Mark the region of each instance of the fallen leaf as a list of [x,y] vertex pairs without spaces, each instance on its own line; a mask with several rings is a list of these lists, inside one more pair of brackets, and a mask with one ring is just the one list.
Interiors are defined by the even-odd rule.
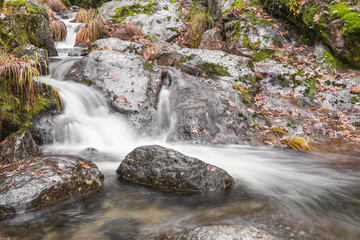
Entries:
[[80,164],[83,165],[84,165],[84,162],[83,161],[79,161]]
[[313,20],[316,24],[320,19],[320,16],[317,14],[315,14],[313,18]]
[[88,164],[84,164],[83,167],[86,169],[90,169],[90,166]]

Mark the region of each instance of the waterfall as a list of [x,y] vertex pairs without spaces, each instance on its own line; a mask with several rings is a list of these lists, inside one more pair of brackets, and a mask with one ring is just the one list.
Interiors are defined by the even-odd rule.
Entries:
[[170,88],[171,82],[171,76],[169,72],[163,76],[162,83],[162,87],[160,92],[159,97],[156,116],[156,126],[158,134],[165,140],[166,140],[170,133],[174,130],[176,121],[176,114],[171,109],[171,92]]
[[[177,143],[168,143],[164,141],[174,128],[176,121],[176,115],[171,106],[171,73],[164,75],[155,118],[155,127],[162,139],[146,138],[139,139],[131,125],[124,120],[120,114],[111,112],[101,92],[85,85],[69,81],[63,81],[64,75],[67,70],[78,58],[61,56],[50,63],[51,75],[41,77],[41,81],[58,89],[63,102],[64,108],[63,112],[54,119],[53,132],[54,143],[44,147],[45,152],[56,153],[71,153],[78,154],[82,150],[88,148],[95,148],[101,152],[114,154],[118,158],[117,162],[106,163],[102,162],[95,162],[101,170],[114,172],[125,155],[140,145],[158,144],[175,149],[187,155],[195,157],[224,169],[235,178],[237,182],[253,192],[262,196],[266,199],[300,211],[311,209],[310,211],[318,211],[320,215],[326,213],[327,203],[331,203],[331,208],[341,211],[347,211],[336,205],[337,199],[341,199],[359,204],[352,192],[358,187],[360,180],[359,172],[353,171],[339,171],[328,166],[324,162],[334,156],[320,156],[316,157],[295,152],[280,151],[269,148],[256,148],[248,146],[219,146],[215,147],[190,145]],[[74,44],[77,25],[68,20],[64,20],[70,32],[65,42],[57,44],[57,48],[72,48]],[[360,231],[359,219],[349,217],[345,214],[336,216],[339,221]]]

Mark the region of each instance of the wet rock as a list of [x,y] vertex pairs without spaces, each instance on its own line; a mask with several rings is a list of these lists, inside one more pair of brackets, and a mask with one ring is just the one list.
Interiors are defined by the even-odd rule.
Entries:
[[29,11],[31,8],[30,14],[6,14],[1,16],[4,16],[0,18],[0,29],[2,29],[0,35],[0,39],[4,42],[9,42],[9,47],[15,47],[23,45],[30,44],[34,45],[40,48],[45,48],[47,51],[49,56],[57,56],[57,52],[55,48],[54,43],[51,37],[50,29],[49,24],[49,20],[45,10],[41,5],[31,0],[27,0],[25,5],[19,5],[19,8],[24,8],[24,11]]
[[234,182],[233,178],[223,170],[215,166],[206,163],[198,159],[186,156],[179,152],[156,145],[144,146],[137,148],[127,155],[117,170],[117,173],[120,177],[139,184],[155,187],[165,191],[180,192],[196,192],[222,190],[231,187]]
[[113,220],[107,221],[102,227],[102,231],[105,235],[111,239],[131,240],[136,238],[140,231],[140,223],[134,219],[115,219]]
[[107,27],[108,32],[109,30],[109,35],[114,38],[117,38],[122,40],[129,41],[134,37],[140,37],[144,35],[140,28],[136,25],[133,23],[113,23]]
[[[162,0],[154,2],[143,1],[137,0],[132,0],[128,1],[113,1],[103,4],[100,9],[104,14],[105,18],[109,19],[115,17],[115,9],[121,9],[127,7],[131,9],[133,7],[140,11],[139,13],[127,16],[119,16],[127,22],[133,23],[140,27],[145,34],[152,35],[156,37],[161,40],[170,41],[176,37],[179,33],[178,32],[184,25],[179,17],[179,13],[177,4],[175,2]],[[149,6],[152,10],[152,12],[147,11],[143,10],[144,8],[135,4],[140,4],[143,6]],[[152,3],[156,4],[148,5]]]
[[[232,54],[243,56],[254,54],[254,51],[267,51],[276,50],[286,44],[290,44],[295,45],[298,41],[291,32],[294,30],[277,20],[274,19],[262,11],[262,14],[255,15],[252,11],[245,10],[237,15],[229,14],[226,18],[227,20],[224,24],[224,28],[226,43],[223,48],[223,50]],[[250,25],[248,19],[252,19]]]
[[131,53],[124,53],[115,51],[103,50],[90,53],[88,56],[77,62],[71,67],[65,78],[71,80],[82,82],[90,82],[92,86],[97,87],[106,94],[113,109],[129,118],[129,120],[136,128],[141,129],[148,124],[143,124],[151,119],[157,99],[149,97],[156,93],[152,92],[151,82],[155,82],[159,79],[160,73],[153,69],[151,65],[144,60],[138,55]]
[[169,87],[171,93],[170,98],[170,104],[171,114],[175,115],[175,123],[170,124],[167,137],[167,141],[179,142],[177,141],[205,144],[217,144],[236,143],[240,144],[244,142],[238,136],[236,126],[241,126],[241,119],[237,114],[247,107],[240,101],[239,94],[233,89],[231,81],[227,80],[231,77],[226,77],[215,80],[207,78],[198,78],[180,73],[174,70],[168,71],[171,84]]
[[31,134],[28,130],[19,130],[19,131],[7,137],[4,141],[5,142],[2,146],[0,150],[0,165],[4,165],[15,162],[22,159],[40,155],[42,153],[38,145],[35,143]]
[[101,39],[96,41],[89,46],[90,52],[92,48],[93,49],[97,49],[114,50],[118,50],[123,51],[129,53],[142,54],[143,52],[146,48],[144,45],[137,43],[121,40],[117,38],[107,38],[105,39]]
[[7,209],[13,209],[17,213],[33,209],[40,209],[52,205],[66,201],[70,201],[83,197],[100,188],[103,180],[103,176],[96,166],[91,162],[75,156],[38,156],[24,159],[11,164],[0,167],[0,205]]
[[278,238],[262,230],[255,228],[256,227],[236,226],[217,225],[213,226],[209,226],[199,227],[184,233],[171,233],[163,234],[149,239],[158,240],[191,240],[195,239],[210,240],[226,239],[231,240],[255,239],[272,240],[277,240]]
[[[235,80],[239,79],[241,77],[247,77],[251,78],[254,74],[249,67],[251,60],[250,58],[231,55],[222,51],[214,51],[202,49],[197,49],[183,48],[172,52],[179,60],[181,64],[181,69],[188,74],[197,76],[202,75],[206,75],[218,77],[221,77],[222,79]],[[193,69],[194,74],[189,70]]]

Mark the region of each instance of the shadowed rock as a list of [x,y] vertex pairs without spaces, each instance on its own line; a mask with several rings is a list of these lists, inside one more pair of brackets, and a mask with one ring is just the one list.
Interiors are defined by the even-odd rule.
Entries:
[[215,166],[206,163],[198,159],[186,156],[174,150],[165,148],[157,145],[152,145],[150,146],[143,146],[137,148],[127,155],[117,170],[119,176],[132,182],[154,187],[167,191],[184,192],[196,192],[220,190],[229,188],[234,183],[234,179],[225,171]]
[[209,226],[199,227],[184,233],[170,233],[157,236],[149,239],[156,240],[193,240],[197,239],[206,240],[216,240],[220,239],[235,240],[250,240],[254,239],[271,240],[275,240],[279,239],[275,237],[266,232],[253,227],[237,226],[226,226],[221,225],[217,226]]
[[0,167],[0,214],[19,212],[34,209],[38,209],[64,201],[76,199],[85,196],[101,187],[103,179],[103,175],[98,169],[96,165],[91,162],[75,156],[47,156],[43,157],[33,157],[24,159],[12,164]]

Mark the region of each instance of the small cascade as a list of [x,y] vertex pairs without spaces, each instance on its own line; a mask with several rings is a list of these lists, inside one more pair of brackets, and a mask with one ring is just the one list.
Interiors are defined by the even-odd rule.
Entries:
[[77,32],[79,31],[84,24],[85,23],[76,23],[72,22],[76,14],[77,13],[69,13],[63,16],[57,16],[59,19],[65,23],[67,30],[67,36],[65,40],[66,41],[55,42],[55,46],[58,52],[59,56],[67,56],[69,52],[69,51],[74,50]]
[[166,140],[167,136],[174,130],[176,121],[176,114],[171,109],[171,93],[170,89],[171,83],[171,75],[168,71],[166,75],[165,73],[162,78],[162,87],[159,95],[159,99],[157,108],[156,123],[157,133]]

